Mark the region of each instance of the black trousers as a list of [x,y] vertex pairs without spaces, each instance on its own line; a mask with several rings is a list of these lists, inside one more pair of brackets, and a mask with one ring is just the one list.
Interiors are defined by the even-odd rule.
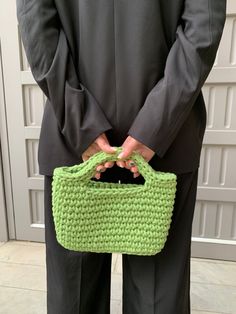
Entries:
[[[153,256],[142,256],[122,254],[123,278],[123,314],[190,314],[190,264],[192,223],[196,198],[198,169],[192,172],[177,175],[177,191],[171,225],[166,243],[162,251]],[[47,272],[47,314],[110,314],[111,253],[74,252],[63,248],[56,239],[51,207],[51,188],[52,176],[44,175],[45,188],[44,193],[45,215],[46,268]],[[133,182],[143,184],[145,179],[141,176],[134,179],[129,170],[120,168],[114,165],[114,167],[106,170],[101,176],[101,181],[126,183]]]

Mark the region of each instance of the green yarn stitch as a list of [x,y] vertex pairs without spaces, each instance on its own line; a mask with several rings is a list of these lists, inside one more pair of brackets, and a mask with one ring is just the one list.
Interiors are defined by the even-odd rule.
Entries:
[[172,218],[175,197],[176,193],[177,177],[175,173],[157,171],[153,169],[139,153],[135,152],[127,158],[134,161],[145,180],[145,184],[104,182],[91,180],[96,170],[96,166],[107,161],[116,161],[123,147],[117,147],[117,152],[110,154],[100,151],[79,165],[58,167],[54,169],[52,185],[52,208],[57,240],[64,248],[76,251],[87,252],[113,252],[140,255],[153,255],[161,251],[167,239]]

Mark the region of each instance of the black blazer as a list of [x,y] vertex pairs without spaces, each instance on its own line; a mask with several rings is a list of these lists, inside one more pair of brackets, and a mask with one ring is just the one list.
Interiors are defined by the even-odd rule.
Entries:
[[129,134],[156,152],[150,163],[154,169],[179,173],[191,171],[199,167],[200,154],[206,125],[206,109],[201,89],[213,65],[221,38],[226,16],[226,0],[17,0],[17,16],[19,28],[26,54],[34,79],[47,97],[41,127],[38,151],[39,173],[52,176],[54,167],[82,163],[81,155],[86,149],[101,133],[105,132],[111,145],[120,146]]

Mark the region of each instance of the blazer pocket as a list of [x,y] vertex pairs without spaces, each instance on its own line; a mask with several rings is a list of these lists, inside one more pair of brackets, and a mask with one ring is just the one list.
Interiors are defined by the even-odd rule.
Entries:
[[83,127],[84,113],[85,91],[83,87],[81,89],[77,88],[71,86],[68,81],[65,82],[64,107],[64,121],[63,126],[61,132],[65,137],[68,143],[75,152],[78,152],[80,149],[82,138],[81,139],[82,134],[81,130]]
[[68,81],[66,81],[65,88],[65,123],[71,124],[73,120],[74,121],[77,122],[78,127],[82,122],[82,120],[84,115],[85,95],[85,91],[84,87],[80,85],[80,88],[76,88],[71,86]]

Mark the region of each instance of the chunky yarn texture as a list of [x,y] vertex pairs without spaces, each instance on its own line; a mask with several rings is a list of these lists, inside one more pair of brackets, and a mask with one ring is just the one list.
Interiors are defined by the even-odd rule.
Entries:
[[140,255],[153,255],[161,251],[167,239],[173,212],[177,181],[176,174],[168,172],[155,171],[138,152],[134,152],[126,159],[132,159],[137,166],[140,173],[145,179],[145,184],[106,182],[91,180],[96,171],[96,166],[107,161],[116,161],[123,147],[117,147],[117,151],[111,154],[101,151],[95,154],[87,160],[77,165],[54,168],[52,186],[52,208],[57,240],[64,248],[76,251],[122,253]]

